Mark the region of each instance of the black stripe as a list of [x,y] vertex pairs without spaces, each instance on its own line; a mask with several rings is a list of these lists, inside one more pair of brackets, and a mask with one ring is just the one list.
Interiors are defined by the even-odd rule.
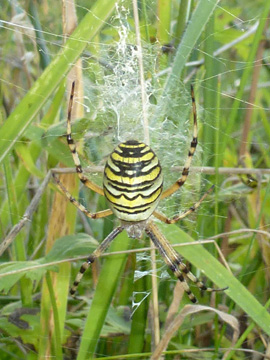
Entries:
[[126,169],[120,169],[120,171],[119,172],[114,170],[108,163],[106,163],[104,171],[104,175],[108,178],[105,174],[106,168],[109,168],[111,172],[115,175],[121,176],[122,177],[126,177],[125,170]]
[[[207,288],[204,284],[201,286],[198,285],[200,284],[197,284],[202,291],[208,290],[207,289]],[[199,282],[199,281],[198,280],[198,282]]]
[[92,255],[91,255],[87,258],[86,262],[89,264],[91,264],[95,261],[95,257]]
[[169,265],[169,267],[172,272],[176,272],[177,269],[175,265],[174,264],[170,264],[172,265]]
[[177,276],[178,278],[181,282],[185,282],[185,280],[182,274],[181,274]]
[[67,143],[70,145],[74,144],[74,142],[72,138],[71,139],[70,135],[67,135]]
[[88,269],[86,268],[82,265],[80,269],[80,273],[82,274]]
[[[115,190],[120,191],[127,193],[127,192],[130,193],[139,191],[143,192],[147,190],[153,186],[153,184],[147,185],[144,187],[141,186],[141,184],[138,184],[138,187],[135,189],[130,189],[126,188],[124,184],[122,184],[122,187],[119,187],[115,185],[116,184],[111,182],[111,181],[108,181],[108,185],[109,185],[115,189]],[[160,189],[163,185],[163,183],[161,183],[161,184],[156,190]],[[104,186],[105,188],[105,183]]]
[[112,154],[110,155],[110,159],[114,165],[116,165],[118,167],[124,167],[128,169],[132,168],[133,167],[143,167],[147,166],[152,162],[154,158],[156,158],[155,154],[153,152],[153,157],[151,159],[147,160],[139,160],[139,161],[135,163],[125,162],[113,159]]
[[118,199],[120,199],[122,195],[125,199],[126,199],[130,201],[134,201],[136,199],[140,196],[145,199],[147,199],[149,198],[161,188],[161,186],[154,190],[151,194],[147,195],[143,195],[141,192],[133,197],[129,198],[124,192],[119,195],[116,195],[109,191],[109,190],[104,184],[104,190],[105,188],[107,192],[114,197]]
[[[146,212],[147,211],[151,208],[149,207],[143,210],[137,210],[132,212],[123,210],[116,209],[118,208],[116,206],[115,209],[116,210],[121,213],[124,213],[130,215],[134,215]],[[136,220],[134,220],[134,222],[139,222]],[[130,220],[128,221],[132,222],[132,220]]]
[[81,165],[77,165],[79,166],[76,166],[76,170],[78,173],[82,173],[83,172],[82,169]]
[[[118,209],[116,208],[132,209],[130,210],[135,209],[139,209],[144,207],[150,205],[158,200],[158,196],[156,199],[150,202],[148,202],[144,204],[136,206],[129,207],[129,206],[118,204],[120,203],[116,203],[108,199],[108,200],[112,205],[113,203],[113,208],[114,208]],[[105,196],[106,198],[106,194],[105,192]],[[118,210],[121,211],[123,210]],[[142,210],[145,211],[147,210]]]
[[[119,148],[124,149],[142,149],[142,150],[146,148],[147,146],[146,144],[134,141],[126,141],[128,142],[120,143],[118,146]],[[132,145],[131,147],[129,146]],[[145,145],[143,146],[140,145]]]
[[[145,171],[143,171],[144,168],[149,166],[154,159],[157,159],[155,155],[154,155],[152,159],[145,161],[140,161],[134,164],[135,163],[124,163],[120,161],[115,161],[114,159],[110,158],[110,159],[113,164],[114,165],[119,168],[119,172],[116,171],[117,170],[112,169],[110,165],[108,163],[106,164],[117,176],[120,171],[121,172],[122,173],[129,171],[136,171],[137,174],[147,174],[152,171],[151,170],[160,165],[159,161],[158,160],[157,164],[152,166],[149,170]],[[138,176],[140,175],[135,175]]]
[[186,274],[190,273],[189,272],[188,268],[186,267],[185,267],[180,270]]
[[150,149],[142,153],[141,152],[142,149],[140,148],[126,149],[128,148],[120,148],[124,151],[123,152],[119,152],[116,148],[113,153],[115,153],[124,158],[139,158],[144,156],[149,153],[153,153],[154,154],[152,150]]
[[198,141],[197,136],[195,139],[194,137],[191,143],[191,147],[194,148],[197,146]]
[[189,172],[189,168],[184,168],[182,172],[182,173],[184,176],[188,176]]
[[143,172],[143,168],[136,167],[132,167],[128,170],[130,171],[134,171],[134,174],[130,175],[131,174],[127,174],[128,169],[125,168],[121,166],[121,167],[119,166],[120,171],[118,171],[114,170],[107,162],[106,167],[108,167],[110,169],[113,174],[119,176],[129,178],[133,178],[150,174],[153,171],[157,168],[159,167],[160,169],[160,165],[159,163],[156,165],[152,167],[147,171]]
[[140,141],[134,140],[128,140],[123,144],[128,145],[135,145],[144,144],[139,142]]
[[159,161],[158,164],[152,167],[148,170],[147,171],[143,171],[143,168],[141,172],[142,176],[144,175],[148,175],[149,174],[154,170],[159,167],[161,169]]
[[[147,167],[152,163],[154,163],[157,158],[154,154],[153,156],[150,160],[144,161],[139,161],[136,163],[126,163],[121,161],[117,161],[111,158],[112,163],[116,166],[121,169],[130,170],[138,170],[142,169],[142,170],[146,167]],[[160,161],[157,161],[158,165],[160,165],[159,162]]]
[[[142,186],[146,184],[151,184],[156,181],[159,176],[160,176],[161,172],[161,168],[159,165],[159,170],[160,170],[156,177],[153,179],[141,182],[140,184],[128,184],[121,182],[119,182],[115,180],[110,179],[106,174],[106,173],[104,170],[104,175],[112,184],[116,184],[122,186],[120,185],[124,186],[123,185],[127,187],[134,187],[140,185],[138,186]],[[105,171],[106,169],[107,165],[108,166],[114,174],[116,173],[112,171],[111,167],[107,164],[106,164]],[[133,178],[136,176],[130,176],[131,177],[129,178]],[[125,177],[129,177],[129,176],[122,176]],[[117,175],[119,175],[119,174],[115,174]]]

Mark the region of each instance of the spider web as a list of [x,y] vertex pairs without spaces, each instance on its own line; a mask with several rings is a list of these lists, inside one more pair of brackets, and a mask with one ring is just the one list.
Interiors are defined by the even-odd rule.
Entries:
[[[98,59],[103,61],[104,67],[97,67],[87,52],[82,55],[84,80],[84,98],[77,98],[74,100],[84,104],[88,121],[84,139],[85,148],[83,157],[90,159],[96,165],[102,165],[106,157],[119,142],[131,139],[144,140],[144,134],[138,57],[130,6],[124,1],[119,1],[116,11],[104,28],[102,41],[96,39],[88,45],[92,54],[98,53]],[[192,125],[190,89],[187,79],[176,79],[172,93],[164,95],[170,98],[166,113],[159,113],[161,121],[155,117],[167,72],[158,71],[162,44],[154,41],[151,45],[142,39],[142,45],[147,101],[146,106],[149,123],[150,144],[160,159],[164,173],[166,188],[179,177],[180,173],[170,171],[173,167],[183,165],[187,156],[192,135]],[[15,43],[20,43],[22,34],[27,40],[24,51],[19,58],[5,48],[1,56],[12,71],[2,72],[1,80],[5,89],[5,97],[13,99],[12,92],[16,92],[18,96],[10,106],[26,93],[28,88],[26,72],[22,81],[16,81],[15,71],[25,66],[35,77],[39,76],[35,69],[38,59],[38,55],[33,28],[30,22],[31,13],[23,11],[24,4],[19,2],[21,9],[10,19],[6,18],[1,20],[1,31],[8,33]],[[232,67],[232,57],[227,58],[223,52],[218,55],[220,69],[216,75],[226,87],[222,92],[222,101],[219,109],[221,114],[232,109],[232,101],[235,97],[241,71],[249,65],[243,56],[243,61],[235,60],[235,68]],[[239,8],[230,10],[231,1],[227,6],[219,6],[220,19],[227,16],[232,16],[224,32],[239,31],[239,37],[257,24],[259,14],[253,1],[239,2]],[[200,197],[201,186],[209,188],[208,182],[199,174],[190,176],[184,189],[174,195],[174,199],[162,202],[160,210],[168,216],[173,216],[178,211],[186,209]],[[200,134],[203,128],[214,127],[211,117],[215,116],[212,110],[202,106],[203,91],[206,87],[202,71],[199,68],[196,83],[196,99]],[[58,34],[54,25],[44,21],[42,31],[49,49],[48,53],[53,58],[63,46],[63,37],[60,29]],[[199,145],[191,166],[205,165],[202,160],[203,153],[208,152],[208,158],[203,158],[205,162],[214,155],[209,152],[215,140],[202,144],[199,137]],[[258,126],[254,125],[254,148],[262,146],[269,152],[269,142],[263,131],[263,125]],[[89,4],[82,1],[76,5],[79,16],[88,11]],[[151,274],[151,269],[142,274],[139,261],[135,278]],[[244,255],[239,249],[231,259],[237,271],[237,257]],[[133,313],[149,294],[145,293],[144,298],[138,302],[134,296],[133,305]],[[155,3],[150,1],[147,5],[156,21]],[[270,86],[264,73],[259,87]],[[231,136],[220,126],[220,136],[227,139]],[[241,130],[233,134],[235,141],[241,143]],[[197,53],[203,52],[203,40],[195,46]],[[266,109],[254,102],[255,112],[260,113]],[[240,42],[242,46],[241,51],[246,52],[248,38]],[[242,111],[247,110],[251,105],[246,101],[242,101]],[[61,9],[56,6],[54,15],[61,19]],[[222,42],[222,33],[216,33],[215,36]],[[219,154],[230,160],[231,154]],[[159,270],[165,269],[163,263],[158,264]],[[49,10],[50,1],[48,1],[48,17],[52,16]],[[76,140],[80,141],[79,134],[74,133]],[[21,141],[23,145],[27,140],[23,138]],[[6,198],[3,189],[1,197]],[[212,89],[214,95],[218,90]],[[244,12],[239,11],[245,6]],[[251,66],[257,66],[255,61]],[[65,114],[60,116],[65,120]],[[267,271],[266,266],[262,271]]]
[[[97,147],[96,137],[102,133],[102,141],[99,146],[98,160],[103,164],[105,158],[114,148],[120,142],[132,139],[143,141],[145,131],[143,123],[143,112],[141,96],[140,78],[138,62],[138,55],[133,26],[130,22],[130,9],[125,7],[120,1],[110,25],[118,35],[117,42],[109,45],[105,44],[99,44],[99,50],[107,66],[113,70],[105,72],[103,68],[99,73],[95,73],[95,81],[90,83],[86,78],[85,97],[84,102],[89,110],[90,123],[88,127],[102,129],[94,135],[94,139],[89,136],[85,146],[87,157],[91,158],[92,150]],[[190,86],[175,78],[175,85],[170,93],[165,94],[168,104],[166,113],[157,110],[166,77],[161,73],[157,73],[158,60],[161,55],[159,43],[149,44],[142,40],[142,48],[144,71],[148,76],[145,80],[145,87],[147,96],[146,107],[147,116],[149,123],[150,145],[160,159],[164,175],[164,184],[166,188],[180,177],[181,172],[170,172],[174,166],[183,166],[187,157],[192,137],[193,125]],[[163,201],[162,210],[170,216],[174,216],[176,209],[167,201]],[[193,175],[191,182],[194,188],[189,188],[189,194],[198,193],[199,176]],[[199,164],[202,150],[200,143],[196,150],[192,165]],[[184,209],[190,206],[194,200],[193,196],[190,196],[191,201],[182,199]],[[202,114],[198,100],[197,109],[199,119]],[[159,119],[155,116],[158,111]]]

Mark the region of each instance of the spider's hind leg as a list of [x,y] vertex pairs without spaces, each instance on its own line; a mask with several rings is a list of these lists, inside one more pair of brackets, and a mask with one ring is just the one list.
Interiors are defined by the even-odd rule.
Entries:
[[195,295],[191,291],[186,279],[187,278],[193,282],[197,287],[203,291],[213,292],[226,290],[228,288],[217,289],[208,287],[193,274],[188,270],[187,266],[183,263],[179,254],[174,250],[170,244],[159,230],[153,223],[154,222],[149,222],[146,229],[146,233],[150,238],[156,246],[167,265],[173,272],[176,277],[180,280],[189,298],[193,303],[197,302]]
[[75,166],[76,171],[79,178],[82,183],[87,187],[92,190],[101,195],[104,195],[103,189],[88,179],[84,174],[83,168],[82,168],[79,156],[77,152],[76,145],[72,137],[71,126],[71,119],[73,103],[75,90],[75,80],[72,84],[68,109],[67,124],[67,136],[66,134],[67,141]]
[[150,222],[145,229],[146,233],[159,251],[160,254],[163,258],[167,266],[173,271],[174,275],[178,278],[181,283],[191,302],[196,303],[197,301],[196,297],[192,292],[181,270],[180,266],[179,266],[181,262],[180,257],[177,253],[171,246],[164,236],[152,222]]
[[74,296],[81,280],[85,272],[95,260],[101,256],[108,247],[112,241],[116,238],[117,235],[123,231],[123,227],[119,226],[112,231],[102,242],[91,255],[87,258],[86,262],[83,263],[76,277],[70,290],[70,296]]
[[228,287],[220,288],[214,288],[208,287],[189,270],[186,265],[182,262],[180,258],[176,260],[176,261],[182,273],[197,286],[200,290],[210,292],[224,291],[224,290],[228,289]]

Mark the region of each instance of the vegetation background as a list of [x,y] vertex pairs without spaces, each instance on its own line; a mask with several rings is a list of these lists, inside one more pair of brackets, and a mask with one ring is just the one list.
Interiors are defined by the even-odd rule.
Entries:
[[[85,1],[1,1],[0,12],[1,69],[0,186],[0,229],[1,233],[0,296],[0,359],[161,359],[270,359],[270,317],[269,312],[270,218],[269,175],[270,171],[269,74],[269,28],[270,0],[196,0]],[[216,188],[197,211],[177,225],[158,224],[164,234],[186,260],[193,272],[212,287],[230,287],[224,292],[200,294],[196,287],[192,287],[201,305],[191,305],[179,284],[153,250],[149,250],[149,241],[130,241],[124,233],[117,237],[105,255],[85,274],[75,299],[69,297],[69,285],[74,279],[82,261],[118,223],[114,216],[94,221],[79,213],[57,189],[51,178],[49,170],[54,169],[70,192],[93,212],[107,208],[104,198],[80,186],[65,138],[67,109],[71,83],[75,79],[76,83],[72,130],[82,162],[92,180],[101,185],[104,160],[118,142],[132,137],[141,140],[149,138],[162,163],[166,187],[178,178],[187,155],[192,133],[190,84],[194,84],[199,122],[199,145],[190,175],[183,189],[161,205],[161,211],[169,217],[190,208],[213,183]]]

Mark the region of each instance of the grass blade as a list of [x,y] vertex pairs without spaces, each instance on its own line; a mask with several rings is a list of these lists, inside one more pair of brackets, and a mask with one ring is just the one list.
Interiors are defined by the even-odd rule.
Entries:
[[[234,302],[246,312],[248,316],[254,320],[269,336],[270,334],[270,315],[267,311],[247,289],[231,274],[221,265],[219,261],[212,256],[203,246],[196,245],[194,246],[187,246],[181,247],[180,251],[182,256],[193,264],[198,268],[204,271],[205,275],[209,278],[219,287],[229,287],[226,293]],[[160,224],[159,226],[168,240],[173,244],[178,243],[193,242],[193,239],[187,234],[175,225],[169,225]]]
[[[127,255],[123,255],[115,256],[107,258],[102,267],[94,297],[86,321],[77,360],[83,360],[92,358],[93,356],[106,315],[112,300],[113,294],[115,290],[126,260]],[[123,251],[128,249],[130,241],[124,231],[116,237],[111,246],[111,251]]]
[[[181,43],[180,43],[176,53],[171,72],[167,79],[163,92],[164,97],[162,105],[162,114],[166,110],[167,104],[166,100],[167,98],[166,94],[169,94],[171,90],[174,85],[175,81],[179,76],[184,68],[189,56],[201,34],[206,24],[214,10],[219,0],[207,1],[201,0],[198,4],[194,12],[183,36]],[[160,107],[159,112],[160,114]]]
[[0,137],[2,140],[0,144],[0,163],[10,151],[23,134],[34,118],[56,88],[60,83],[64,76],[72,67],[88,43],[98,32],[104,24],[105,20],[109,17],[115,6],[115,0],[99,0],[87,14],[75,30],[66,43],[66,45],[61,52],[45,70],[24,98],[5,122],[0,129]]

